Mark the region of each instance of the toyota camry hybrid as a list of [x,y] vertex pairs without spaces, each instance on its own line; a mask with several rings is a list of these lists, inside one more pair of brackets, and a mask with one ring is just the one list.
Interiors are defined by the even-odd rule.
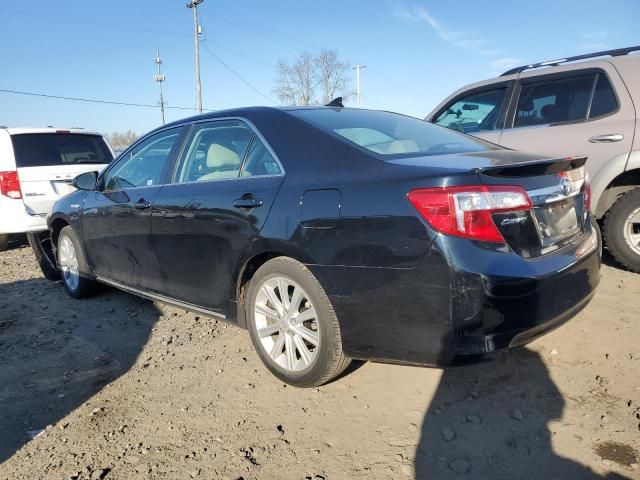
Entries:
[[89,172],[74,178],[76,191],[58,200],[48,218],[49,234],[36,245],[41,258],[53,259],[68,293],[77,299],[95,292],[97,284],[106,284],[144,297],[235,322],[249,332],[258,355],[271,372],[285,382],[299,386],[320,386],[341,373],[353,358],[441,367],[455,360],[524,344],[567,321],[589,303],[599,282],[600,238],[589,209],[590,193],[584,157],[552,158],[517,152],[413,118],[393,113],[328,106],[297,108],[247,108],[217,112],[175,122],[152,131],[129,148],[101,173]]

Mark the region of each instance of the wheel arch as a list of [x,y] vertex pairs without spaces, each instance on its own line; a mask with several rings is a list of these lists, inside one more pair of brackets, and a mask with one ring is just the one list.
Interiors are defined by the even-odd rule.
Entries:
[[618,199],[626,192],[635,188],[640,187],[640,168],[629,170],[627,170],[614,177],[606,186],[600,195],[594,212],[596,217],[600,219],[603,218],[608,211]]
[[57,259],[57,248],[58,240],[61,230],[65,227],[70,225],[70,222],[65,218],[61,217],[57,217],[50,222],[50,234],[52,249],[54,254]]
[[275,242],[257,242],[248,246],[245,250],[245,252],[238,264],[234,273],[231,292],[230,293],[230,300],[236,304],[237,308],[237,319],[239,327],[246,328],[246,319],[244,305],[248,285],[255,272],[263,265],[270,260],[281,256],[288,257],[303,263],[312,263],[310,259],[301,251],[285,243]]

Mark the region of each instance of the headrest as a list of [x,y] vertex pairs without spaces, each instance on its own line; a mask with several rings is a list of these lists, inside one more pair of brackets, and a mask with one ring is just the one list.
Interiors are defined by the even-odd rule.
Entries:
[[529,99],[521,99],[518,104],[518,110],[528,112],[534,109],[534,105],[533,100]]
[[206,159],[206,164],[208,168],[236,167],[240,165],[241,160],[238,154],[234,151],[222,145],[214,143],[209,146]]
[[549,104],[542,107],[540,112],[542,117],[549,122],[554,122],[560,120],[560,110],[555,104]]

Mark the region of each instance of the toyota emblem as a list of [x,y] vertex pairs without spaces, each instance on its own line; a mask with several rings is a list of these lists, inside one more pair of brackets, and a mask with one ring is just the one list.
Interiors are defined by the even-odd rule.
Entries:
[[562,178],[560,185],[564,194],[568,196],[569,195],[571,194],[573,189],[572,186],[571,182],[566,178]]

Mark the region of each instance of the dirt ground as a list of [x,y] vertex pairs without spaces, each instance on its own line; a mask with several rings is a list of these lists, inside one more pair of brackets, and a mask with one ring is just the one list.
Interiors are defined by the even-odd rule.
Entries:
[[225,323],[111,290],[83,302],[69,298],[61,285],[44,280],[28,247],[17,246],[0,254],[0,479],[301,479],[545,479],[640,478],[640,277],[609,265],[603,266],[600,291],[584,312],[564,326],[524,348],[493,357],[488,361],[444,370],[368,363],[354,365],[341,379],[319,389],[298,389],[281,384],[261,366],[246,332]]

